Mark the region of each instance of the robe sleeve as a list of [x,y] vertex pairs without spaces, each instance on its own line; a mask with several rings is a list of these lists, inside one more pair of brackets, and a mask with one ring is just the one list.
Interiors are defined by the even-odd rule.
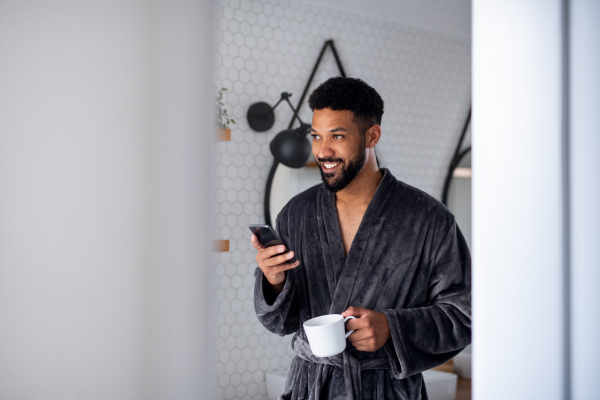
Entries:
[[442,364],[452,358],[471,342],[471,263],[470,254],[464,237],[454,222],[440,243],[436,253],[432,256],[427,292],[427,306],[413,309],[389,309],[383,311],[387,318],[390,328],[391,337],[384,346],[394,377],[401,379]]
[[[273,333],[283,336],[294,333],[299,329],[299,311],[298,300],[295,285],[295,271],[292,269],[286,271],[286,279],[283,289],[272,304],[268,304],[264,295],[264,285],[268,283],[262,271],[257,267],[255,271],[254,303],[256,314],[259,320],[266,329]],[[287,249],[291,249],[288,242],[290,242],[287,227],[287,205],[277,217],[276,228],[278,235],[283,242]]]

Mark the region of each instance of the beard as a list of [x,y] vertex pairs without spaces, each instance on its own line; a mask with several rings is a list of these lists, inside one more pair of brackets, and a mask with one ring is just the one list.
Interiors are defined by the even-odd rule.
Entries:
[[[346,164],[343,159],[335,158],[318,158],[319,164],[318,164],[322,179],[325,186],[330,192],[335,193],[345,188],[349,183],[353,181],[363,168],[366,162],[366,147],[365,149],[366,139],[360,145],[358,153]],[[343,166],[338,173],[324,173],[321,165],[324,162],[339,162]]]

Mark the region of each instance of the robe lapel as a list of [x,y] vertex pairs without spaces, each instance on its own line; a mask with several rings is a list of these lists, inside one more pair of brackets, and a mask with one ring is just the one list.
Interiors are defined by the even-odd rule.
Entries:
[[317,203],[318,205],[317,217],[322,254],[329,291],[329,299],[332,300],[335,293],[340,271],[345,261],[345,256],[339,226],[335,204],[335,197],[322,185],[318,193]]
[[332,268],[335,273],[336,280],[335,289],[329,312],[339,314],[347,309],[356,281],[357,276],[374,226],[395,187],[397,182],[387,169],[381,169],[384,175],[364,215],[350,248],[348,255],[344,261],[344,252],[338,215],[335,203],[335,195],[329,192],[325,193],[326,189],[322,187],[320,191],[322,195],[322,210],[325,214],[323,220],[329,244],[330,259],[333,264]]

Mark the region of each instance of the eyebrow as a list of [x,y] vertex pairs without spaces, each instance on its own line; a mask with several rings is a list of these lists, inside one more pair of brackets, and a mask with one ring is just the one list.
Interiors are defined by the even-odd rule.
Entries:
[[[345,128],[341,127],[338,127],[334,128],[329,131],[330,133],[341,132],[348,132]],[[311,127],[311,132],[319,133],[315,130],[315,129]]]

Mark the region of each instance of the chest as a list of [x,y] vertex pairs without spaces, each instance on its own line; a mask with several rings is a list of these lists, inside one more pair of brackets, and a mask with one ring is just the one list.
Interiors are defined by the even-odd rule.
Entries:
[[338,208],[338,216],[345,255],[347,256],[360,225],[367,207],[361,208],[342,207],[344,206]]
[[401,218],[397,211],[398,207],[391,207],[375,214],[366,208],[360,209],[356,207],[346,208],[336,205],[336,209],[322,218],[322,226],[315,224],[309,224],[299,231],[302,240],[298,240],[298,245],[302,250],[299,254],[302,259],[302,269],[297,269],[297,286],[303,290],[303,298],[310,299],[308,317],[316,315],[341,312],[350,305],[380,310],[408,305],[426,305],[427,274],[415,274],[422,263],[427,264],[428,256],[422,256],[428,229],[421,229],[421,224],[413,218]]

